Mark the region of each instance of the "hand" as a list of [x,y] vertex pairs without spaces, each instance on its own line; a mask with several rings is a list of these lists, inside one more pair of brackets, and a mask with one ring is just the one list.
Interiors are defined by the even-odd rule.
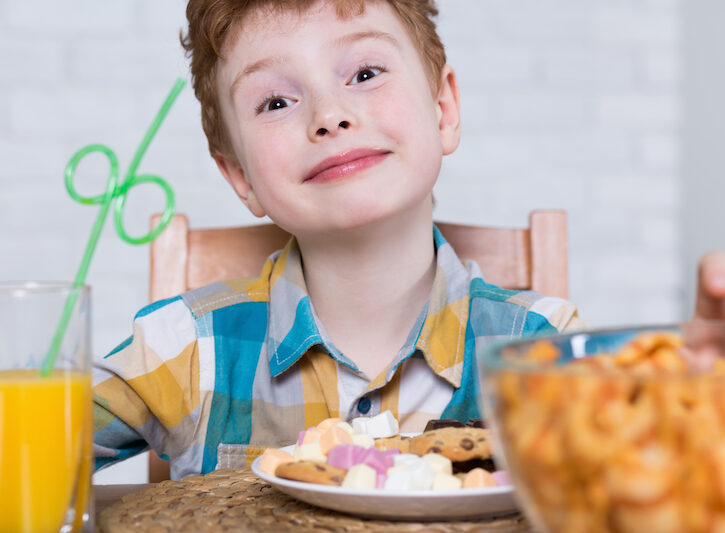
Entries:
[[725,251],[710,251],[703,256],[699,263],[698,276],[698,284],[695,308],[695,318],[712,319],[725,319]]

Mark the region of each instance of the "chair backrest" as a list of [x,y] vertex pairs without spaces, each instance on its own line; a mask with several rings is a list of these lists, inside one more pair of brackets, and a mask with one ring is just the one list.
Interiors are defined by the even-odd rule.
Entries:
[[[269,254],[283,246],[291,235],[273,224],[215,229],[190,229],[186,215],[175,215],[166,229],[151,245],[150,296],[152,301],[169,297],[214,281],[257,275]],[[533,211],[529,216],[529,228],[505,228],[472,226],[438,222],[438,227],[462,259],[472,259],[477,261],[487,282],[509,289],[532,289],[551,296],[568,297],[566,212],[554,210],[549,211]],[[152,216],[152,227],[158,224],[160,216]]]
[[[155,301],[216,281],[257,275],[268,255],[284,246],[291,235],[273,224],[215,229],[190,229],[186,215],[175,215],[166,229],[151,245],[150,288],[150,300]],[[485,281],[509,289],[532,289],[551,296],[568,298],[567,241],[566,212],[558,210],[531,211],[528,228],[505,228],[472,226],[438,222],[437,226],[461,259],[473,259],[479,263]],[[169,478],[168,464],[151,451],[149,476],[151,483]],[[154,215],[151,222],[152,228],[158,224],[161,215]]]

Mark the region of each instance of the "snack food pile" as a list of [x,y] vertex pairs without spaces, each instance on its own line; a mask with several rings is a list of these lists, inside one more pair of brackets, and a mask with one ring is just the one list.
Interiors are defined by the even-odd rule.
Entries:
[[521,491],[551,532],[643,533],[725,532],[725,373],[722,360],[711,359],[706,372],[693,363],[703,360],[683,346],[683,339],[679,334],[658,332],[639,335],[617,353],[584,358],[553,368],[560,355],[553,343],[543,340],[533,345],[526,358],[533,365],[526,371],[503,370],[488,376],[488,387],[497,391],[497,416],[512,478],[521,481]]
[[480,421],[470,421],[466,424],[453,420],[431,420],[424,432],[414,437],[400,435],[398,423],[389,410],[375,416],[354,418],[350,424],[338,418],[327,419],[301,433],[292,453],[279,449],[268,449],[260,458],[259,469],[266,474],[292,480],[357,489],[382,489],[394,491],[425,490],[441,490],[497,486],[511,484],[505,471],[496,471],[491,456],[488,431]]

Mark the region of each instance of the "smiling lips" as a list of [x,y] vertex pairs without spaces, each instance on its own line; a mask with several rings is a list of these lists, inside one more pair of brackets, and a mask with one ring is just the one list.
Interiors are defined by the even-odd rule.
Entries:
[[385,150],[364,148],[365,149],[357,149],[342,153],[324,160],[313,168],[306,177],[304,182],[322,183],[332,181],[343,178],[376,165],[388,156],[390,152]]

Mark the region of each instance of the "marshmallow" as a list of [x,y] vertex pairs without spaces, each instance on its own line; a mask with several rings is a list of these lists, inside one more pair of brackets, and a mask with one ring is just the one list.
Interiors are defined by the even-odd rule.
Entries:
[[369,419],[369,417],[359,417],[353,419],[351,421],[354,434],[367,434],[367,422]]
[[393,466],[387,469],[387,476],[390,476],[396,472],[403,471],[406,467],[408,465],[402,465],[398,466]]
[[385,484],[385,489],[398,491],[417,490],[427,490],[431,488],[434,480],[435,474],[431,466],[426,461],[420,460],[409,465],[401,470],[394,470],[389,474]]
[[359,417],[352,420],[352,426],[355,433],[365,433],[374,438],[381,438],[394,436],[398,434],[399,428],[397,421],[390,410],[385,411],[372,417]]
[[397,421],[390,410],[387,410],[371,418],[367,423],[368,434],[375,438],[381,438],[394,436],[399,433],[399,426]]
[[366,448],[366,452],[361,462],[375,469],[378,473],[386,474],[389,467],[393,466],[393,458],[396,453],[387,453],[390,452],[398,452],[398,450],[393,450],[381,451],[374,447]]
[[393,465],[397,467],[398,466],[406,467],[411,464],[423,459],[419,456],[414,454],[406,453],[404,454],[398,454],[393,456]]
[[329,418],[325,419],[316,425],[317,429],[324,433],[328,429],[342,422],[341,418],[334,417],[336,418]]
[[275,475],[275,473],[277,466],[287,463],[292,462],[294,459],[292,455],[279,449],[273,449],[271,448],[266,450],[261,457],[259,464],[259,467],[261,471],[269,475]]
[[449,490],[460,489],[462,485],[462,480],[459,478],[452,475],[440,472],[437,472],[434,477],[432,489],[435,490]]
[[338,427],[342,429],[352,435],[354,432],[353,427],[348,423],[344,421],[343,421],[336,424],[336,427]]
[[492,473],[492,475],[497,482],[498,486],[507,486],[512,484],[510,477],[507,471],[503,470],[499,470]]
[[429,463],[425,461],[419,461],[408,466],[404,472],[412,474],[413,480],[413,490],[426,490],[431,488],[434,479],[435,473]]
[[319,439],[312,442],[296,446],[294,452],[294,458],[296,461],[307,460],[326,462],[327,459],[322,452]]
[[467,473],[463,479],[462,488],[476,488],[497,486],[497,481],[492,474],[482,468],[474,468]]
[[393,466],[393,459],[394,453],[382,452],[374,447],[366,448],[352,444],[342,444],[329,450],[327,461],[331,466],[348,470],[353,466],[359,464],[364,464],[385,475],[389,467]]
[[[403,469],[401,470],[389,472],[384,487],[385,490],[399,491],[404,492],[412,489],[412,476]],[[395,470],[396,467],[390,470]]]
[[362,463],[367,449],[353,444],[343,444],[331,449],[328,453],[327,461],[331,466],[348,470],[354,465]]
[[348,471],[342,483],[342,487],[358,489],[375,489],[377,482],[377,472],[372,468],[364,464],[359,464],[351,467]]
[[451,460],[439,454],[435,453],[429,453],[421,457],[422,459],[428,462],[436,473],[441,473],[445,474],[452,475],[452,465]]
[[308,444],[315,441],[320,441],[322,437],[322,432],[314,427],[310,427],[305,433],[302,440],[302,444]]
[[352,443],[356,445],[361,446],[365,448],[369,448],[374,446],[374,439],[366,434],[354,434],[350,437],[352,438]]
[[339,427],[331,426],[323,433],[320,442],[321,450],[323,454],[327,455],[331,449],[339,445],[346,444],[353,444],[353,439],[351,435]]

